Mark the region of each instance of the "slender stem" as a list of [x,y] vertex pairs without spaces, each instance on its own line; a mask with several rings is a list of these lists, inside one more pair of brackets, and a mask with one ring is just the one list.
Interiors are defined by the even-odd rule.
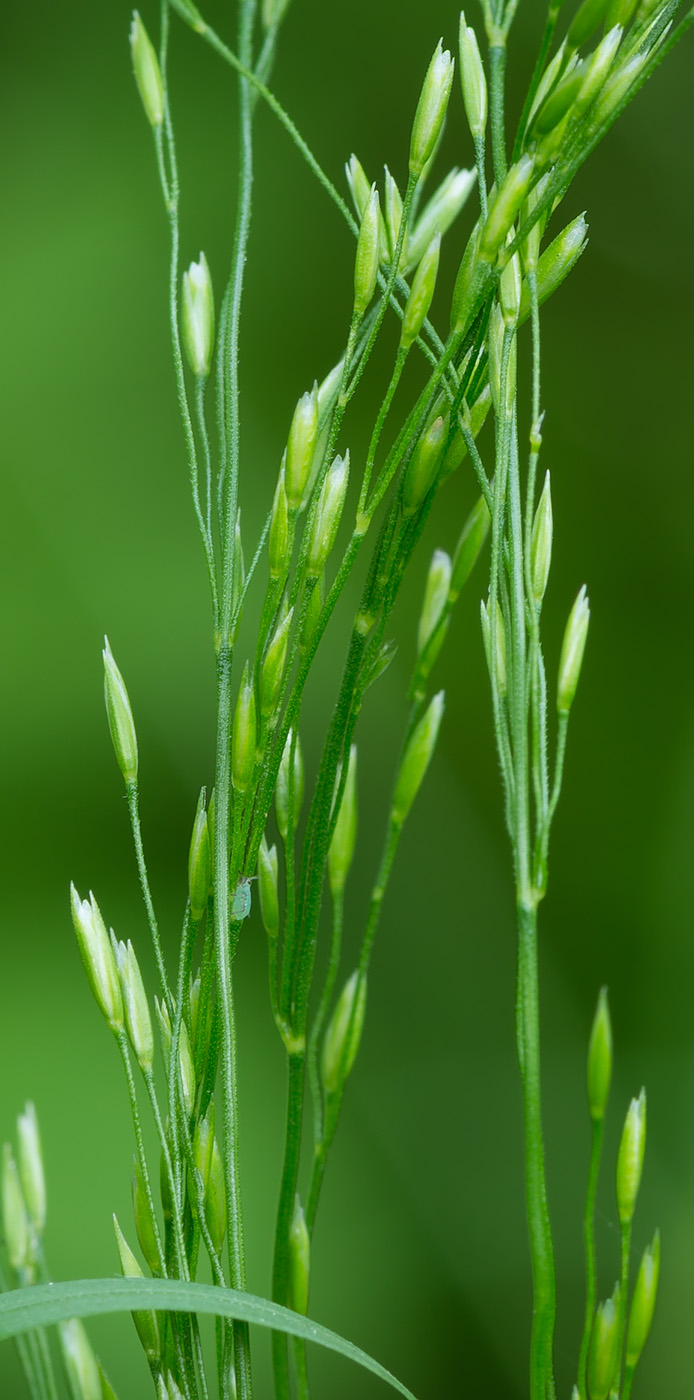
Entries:
[[395,364],[386,394],[380,407],[369,446],[365,470],[360,493],[357,515],[364,511],[368,495],[369,487],[379,441],[397,389],[408,353],[408,347],[404,348],[400,347],[398,351]]
[[308,1068],[314,1111],[314,1139],[317,1147],[322,1138],[324,1127],[324,1118],[319,1067],[319,1050],[320,1040],[329,1010],[338,973],[341,953],[344,913],[344,889],[337,889],[333,895],[332,933],[327,970],[319,1003],[309,1036],[308,1051]]
[[518,959],[517,1044],[523,1088],[526,1177],[526,1206],[530,1239],[534,1297],[530,1367],[530,1400],[546,1400],[554,1395],[553,1362],[552,1358],[556,1305],[554,1257],[546,1190],[541,1108],[540,1047],[537,951],[537,910],[519,902],[517,911],[519,944]]
[[505,121],[505,84],[506,50],[505,37],[496,29],[490,38],[489,60],[490,64],[490,116],[492,143],[492,157],[495,181],[498,192],[507,172]]
[[169,1010],[173,1012],[173,1002],[166,972],[156,916],[152,899],[143,847],[139,811],[139,793],[137,779],[126,783],[126,794],[140,882],[151,934],[162,991]]
[[530,113],[544,70],[561,6],[562,0],[551,0],[548,10],[546,22],[540,47],[518,126],[512,157],[515,162],[519,158],[522,148]]
[[[288,1055],[287,1118],[284,1159],[276,1225],[273,1270],[273,1301],[288,1305],[289,1255],[289,1234],[298,1178],[304,1081],[304,1051]],[[276,1400],[289,1400],[290,1392],[288,1341],[285,1333],[272,1333],[272,1350]]]
[[625,1371],[622,1391],[621,1400],[630,1400],[631,1391],[636,1367],[627,1363],[625,1367]]
[[617,1350],[618,1360],[614,1390],[619,1391],[619,1382],[622,1366],[622,1356],[626,1326],[629,1276],[631,1247],[632,1221],[621,1222],[620,1236],[621,1240],[621,1260]]
[[484,133],[478,133],[473,138],[478,179],[478,189],[480,204],[480,216],[482,224],[486,223],[488,207],[486,169],[486,147]]
[[579,1354],[578,1371],[578,1387],[580,1400],[587,1400],[587,1360],[596,1302],[597,1290],[595,1235],[595,1212],[598,1182],[603,1140],[603,1119],[592,1122],[592,1143],[584,1217],[584,1240],[586,1267],[586,1302],[584,1324]]

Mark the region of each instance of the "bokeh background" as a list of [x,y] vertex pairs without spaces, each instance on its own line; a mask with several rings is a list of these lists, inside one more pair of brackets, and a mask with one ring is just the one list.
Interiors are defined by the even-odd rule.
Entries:
[[[42,1122],[50,1193],[48,1256],[58,1279],[116,1272],[110,1212],[129,1224],[130,1131],[116,1053],[84,982],[67,911],[68,880],[93,889],[121,937],[131,936],[149,967],[122,792],[102,712],[100,643],[107,630],[130,689],[140,736],[143,818],[155,896],[170,948],[181,919],[188,837],[199,785],[213,779],[213,678],[204,577],[188,492],[166,331],[166,234],[150,139],[129,70],[126,3],[4,5],[0,92],[2,481],[2,943],[0,994],[0,1125],[7,1136],[27,1096],[35,1099]],[[555,554],[546,610],[547,654],[554,669],[565,617],[579,584],[589,583],[593,615],[552,850],[541,941],[547,1154],[559,1284],[557,1359],[561,1395],[569,1395],[582,1311],[581,1211],[590,1138],[584,1096],[584,1052],[598,986],[609,983],[616,1042],[616,1066],[598,1223],[601,1293],[611,1291],[619,1254],[612,1166],[627,1099],[646,1082],[650,1099],[647,1161],[635,1234],[639,1253],[658,1222],[665,1254],[658,1319],[637,1386],[639,1396],[690,1396],[694,1366],[693,826],[694,764],[692,356],[694,165],[691,41],[660,71],[574,185],[565,216],[588,210],[590,249],[544,317],[545,462],[554,476]],[[512,892],[477,615],[483,568],[462,597],[435,679],[449,694],[439,750],[403,841],[375,954],[367,1025],[329,1172],[314,1252],[313,1314],[376,1354],[426,1400],[460,1395],[509,1400],[525,1396],[530,1297],[523,1205],[520,1101],[513,1040],[514,950]],[[294,400],[339,357],[349,310],[352,246],[348,232],[267,110],[260,109],[253,239],[243,326],[243,520],[249,554],[267,509]],[[347,6],[292,0],[273,84],[340,188],[343,162],[355,149],[373,179],[385,161],[404,184],[411,117],[427,60],[440,34],[454,44],[458,12],[450,0],[354,0]],[[228,265],[236,176],[234,79],[217,58],[174,22],[171,78],[183,178],[183,258],[206,250],[219,291]],[[245,929],[238,962],[244,1186],[250,1287],[267,1293],[282,1130],[284,1065],[267,1006],[264,935],[256,912]],[[417,611],[431,548],[450,547],[475,493],[469,469],[457,474],[433,516],[394,623],[399,655],[365,707],[361,737],[359,855],[348,898],[348,947],[355,948],[380,842],[390,773],[403,722]],[[119,1397],[138,1400],[151,1392],[128,1317],[93,1323],[91,1331]],[[307,700],[302,733],[313,772],[345,643],[337,629]],[[537,40],[542,5],[525,0],[514,28],[508,99],[517,108]],[[316,1395],[376,1397],[380,1385],[337,1359],[314,1357]],[[358,455],[393,344],[392,331],[344,437]],[[457,87],[438,169],[472,162]],[[447,238],[438,315],[441,326],[470,215]],[[10,1400],[25,1394],[11,1343],[0,1346],[0,1394]],[[234,7],[218,0],[206,12],[232,38]],[[257,1337],[261,1397],[269,1396],[265,1339]]]

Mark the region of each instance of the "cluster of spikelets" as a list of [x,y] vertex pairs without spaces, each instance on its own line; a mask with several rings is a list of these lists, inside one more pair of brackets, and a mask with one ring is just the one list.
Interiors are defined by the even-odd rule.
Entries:
[[[339,428],[389,305],[401,320],[394,375],[361,480],[352,541],[355,555],[392,483],[395,487],[354,629],[364,648],[359,697],[388,664],[392,650],[382,637],[400,583],[438,488],[469,454],[483,489],[452,554],[435,550],[426,583],[410,692],[414,710],[397,768],[387,825],[389,861],[434,751],[443,712],[442,692],[424,708],[428,684],[456,602],[486,540],[494,498],[474,445],[489,412],[510,414],[515,399],[516,331],[566,278],[587,244],[585,219],[574,218],[542,252],[545,227],[580,165],[650,70],[668,34],[668,7],[657,0],[584,0],[523,115],[510,168],[489,191],[486,178],[487,84],[475,33],[460,15],[461,90],[476,157],[475,170],[452,169],[420,212],[420,195],[437,151],[453,83],[454,59],[439,43],[426,74],[411,133],[408,184],[403,195],[387,168],[383,203],[354,155],[346,173],[358,220],[352,313],[345,355],[324,381],[300,397],[292,419],[265,536],[268,580],[255,660],[244,668],[232,720],[231,772],[236,850],[230,894],[231,944],[250,909],[249,871],[257,869],[261,912],[276,973],[281,924],[278,850],[264,835],[271,802],[288,863],[292,859],[304,787],[303,761],[296,723],[284,723],[298,673],[303,684],[329,616],[328,603],[347,577],[343,560],[326,602],[325,572],[338,538],[350,480],[350,452],[334,453]],[[104,653],[107,710],[115,753],[125,782],[147,912],[162,986],[153,1017],[134,948],[108,931],[93,894],[85,901],[72,889],[73,922],[88,981],[124,1061],[138,1145],[133,1182],[134,1223],[144,1259],[155,1276],[195,1277],[201,1238],[219,1283],[229,1205],[213,1117],[218,1035],[212,994],[215,972],[210,904],[214,889],[214,802],[201,793],[190,843],[188,894],[179,979],[174,993],[168,983],[141,850],[138,809],[138,748],[128,692],[107,643]],[[589,1299],[576,1395],[582,1400],[626,1399],[651,1322],[658,1276],[658,1236],[643,1255],[626,1324],[629,1242],[645,1144],[644,1095],[630,1104],[618,1156],[617,1193],[623,1248],[622,1278],[613,1298],[598,1307]],[[45,1274],[41,1245],[46,1196],[35,1117],[30,1109],[19,1121],[19,1170],[6,1147],[2,1182],[5,1243],[13,1279],[22,1286]],[[361,962],[342,987],[316,1053],[323,1108],[317,1154],[327,1150],[359,1044],[366,1003],[366,964]],[[357,750],[349,741],[329,774],[325,867],[334,905],[339,908],[354,853],[357,821]],[[203,253],[183,276],[179,326],[189,369],[201,393],[210,375],[217,344],[212,278]],[[160,1400],[178,1400],[196,1338],[193,1323],[146,1313],[133,1315]],[[481,212],[464,249],[451,304],[449,341],[443,347],[428,319],[438,276],[442,237],[452,229],[476,183]],[[414,345],[433,368],[432,378],[373,479],[381,429],[406,358]],[[159,144],[167,113],[157,55],[137,14],[130,33],[134,70],[144,109]],[[98,1367],[80,1323],[60,1328],[63,1354],[76,1400],[109,1400],[113,1393]],[[558,673],[557,710],[567,717],[576,691],[590,616],[584,589],[580,591],[567,625]],[[589,1102],[595,1130],[600,1136],[612,1066],[609,1020],[604,996],[595,1020],[589,1059]],[[528,563],[528,594],[539,608],[547,585],[552,545],[552,507],[548,473],[534,517]],[[142,1142],[131,1056],[135,1057],[161,1140],[164,1232],[160,1228]],[[290,1224],[287,1300],[298,1312],[307,1309],[310,1268],[309,1228],[298,1197]],[[501,697],[507,690],[506,638],[501,608],[482,603],[482,627],[490,674]],[[273,977],[274,1016],[289,1056],[305,1050],[307,985],[302,1008],[279,994]],[[215,613],[217,651],[235,641],[247,588],[239,519],[235,521],[231,633],[223,636]],[[155,1021],[166,1074],[168,1120],[163,1122],[155,1085]],[[116,1221],[119,1260],[125,1276],[143,1272]],[[296,942],[283,950],[290,974],[279,979],[292,990],[305,952]],[[196,504],[205,547],[214,558],[209,482],[206,513]],[[267,29],[280,24],[287,0],[267,0],[262,14]],[[201,33],[205,26],[187,0],[176,5]],[[40,1346],[27,1363],[39,1376],[45,1363]],[[198,934],[203,942],[199,971],[191,967]],[[585,52],[603,22],[604,36]]]

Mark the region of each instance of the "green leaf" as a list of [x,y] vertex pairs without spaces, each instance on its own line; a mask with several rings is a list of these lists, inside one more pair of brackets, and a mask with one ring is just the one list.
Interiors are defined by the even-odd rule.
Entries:
[[64,1282],[25,1288],[0,1295],[0,1339],[72,1318],[147,1309],[208,1314],[241,1320],[313,1342],[350,1359],[386,1382],[408,1400],[416,1400],[411,1392],[389,1372],[361,1349],[324,1327],[277,1304],[248,1293],[199,1283],[188,1283],[170,1279],[115,1278]]

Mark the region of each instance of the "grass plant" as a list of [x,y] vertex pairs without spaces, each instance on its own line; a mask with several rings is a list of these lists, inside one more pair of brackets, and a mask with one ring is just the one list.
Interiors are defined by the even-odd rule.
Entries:
[[[271,1327],[275,1400],[311,1395],[309,1339],[340,1351],[408,1394],[379,1364],[309,1320],[312,1242],[327,1168],[366,1014],[370,962],[405,823],[425,778],[444,717],[444,694],[435,690],[435,669],[458,597],[487,568],[481,623],[515,892],[518,941],[516,1034],[524,1113],[525,1191],[533,1287],[528,1386],[531,1400],[555,1400],[556,1287],[542,1120],[537,914],[547,889],[551,829],[561,791],[569,721],[579,682],[591,613],[585,586],[578,591],[558,659],[545,662],[541,610],[551,576],[553,517],[550,472],[542,472],[541,311],[586,249],[587,223],[564,209],[572,182],[590,154],[694,19],[676,0],[586,0],[566,18],[561,0],[552,0],[520,116],[506,114],[505,68],[518,0],[484,0],[477,29],[461,14],[457,59],[439,42],[414,102],[406,185],[400,191],[387,168],[381,192],[352,155],[343,199],[269,86],[288,0],[238,0],[236,40],[222,39],[190,0],[161,0],[156,48],[138,14],[129,35],[135,78],[150,130],[170,241],[169,316],[174,369],[194,510],[207,572],[217,689],[216,760],[195,812],[177,966],[167,966],[150,884],[140,818],[138,741],[128,689],[107,640],[103,652],[107,717],[127,801],[137,869],[159,977],[155,997],[144,986],[136,949],[111,932],[94,897],[71,892],[72,918],[86,974],[123,1065],[136,1145],[132,1226],[113,1220],[124,1281],[51,1286],[42,1244],[46,1196],[38,1127],[31,1105],[18,1120],[18,1157],[6,1146],[3,1175],[4,1243],[0,1335],[16,1335],[31,1400],[56,1400],[64,1381],[74,1400],[113,1398],[79,1318],[98,1311],[131,1310],[157,1400],[251,1400],[254,1390],[250,1322]],[[354,262],[336,274],[354,282],[341,359],[298,397],[259,539],[248,542],[240,525],[245,466],[239,374],[245,265],[252,231],[255,121],[261,102],[268,106],[354,234]],[[657,1234],[631,1281],[631,1234],[645,1150],[646,1094],[631,1100],[615,1168],[622,1255],[613,1297],[598,1303],[594,1221],[612,1058],[611,1017],[601,991],[588,1051],[588,1099],[593,1137],[585,1213],[586,1305],[577,1343],[575,1400],[628,1400],[654,1311],[661,1248]],[[365,699],[392,660],[396,604],[438,495],[454,472],[473,469],[480,495],[450,554],[434,549],[419,617],[409,703],[357,958],[350,966],[343,954],[344,898],[353,860],[369,860],[357,838],[359,803],[370,799],[357,754]],[[286,1118],[269,1301],[247,1294],[239,1147],[242,1130],[234,957],[255,900],[267,934],[269,1004],[286,1059]],[[169,80],[169,38],[173,23],[216,51],[238,89],[238,188],[228,276],[221,297],[204,253],[183,269],[179,220],[182,195]],[[339,631],[344,659],[316,770],[305,767],[301,738],[306,688],[327,628]],[[363,459],[349,450],[350,407],[363,382],[375,380],[374,350],[393,324],[399,338]],[[443,124],[448,117],[474,152],[473,169],[448,171],[429,195]],[[429,320],[440,260],[459,265],[446,331]],[[149,1112],[162,1160],[148,1160],[142,1122]],[[343,603],[351,580],[360,580],[360,599],[346,629]],[[214,1355],[203,1343],[198,1315],[216,1314]],[[243,629],[253,589],[260,622],[249,646]],[[528,395],[517,366],[528,359]],[[57,1323],[57,1350],[45,1330]]]

